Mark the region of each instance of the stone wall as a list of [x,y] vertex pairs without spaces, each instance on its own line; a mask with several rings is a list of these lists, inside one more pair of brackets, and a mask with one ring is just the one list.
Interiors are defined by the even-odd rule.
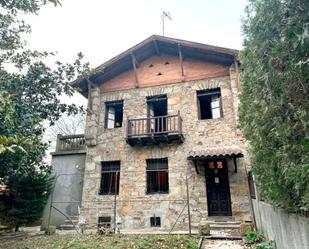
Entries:
[[[88,223],[95,224],[100,216],[109,216],[114,217],[113,202],[113,196],[105,196],[99,195],[100,181],[101,161],[121,160],[120,191],[117,200],[117,221],[122,229],[137,229],[149,227],[149,218],[155,214],[161,216],[162,227],[157,229],[167,230],[171,227],[184,207],[186,198],[186,186],[185,181],[187,175],[189,179],[189,185],[190,205],[192,213],[192,222],[197,223],[203,219],[207,219],[207,202],[205,182],[205,177],[201,169],[200,175],[196,173],[193,163],[187,159],[190,150],[204,150],[208,148],[221,148],[225,146],[235,146],[244,152],[245,158],[237,159],[238,165],[238,172],[234,174],[234,166],[232,161],[228,161],[230,188],[233,217],[238,220],[249,220],[249,210],[248,187],[246,175],[246,167],[248,168],[246,149],[247,145],[237,126],[238,91],[234,71],[230,70],[230,76],[151,87],[137,88],[105,93],[100,93],[98,86],[92,90],[92,114],[87,116],[86,135],[88,145],[84,181],[82,215],[87,219]],[[168,99],[168,114],[176,114],[179,110],[183,121],[183,133],[185,140],[183,144],[175,144],[154,146],[132,147],[125,142],[126,122],[128,118],[145,118],[147,114],[146,96],[166,94]],[[168,157],[169,177],[169,194],[162,194],[146,195],[146,159]],[[208,89],[221,87],[221,92],[223,111],[223,118],[210,120],[198,120],[198,114],[196,90]],[[122,128],[104,129],[104,120],[105,114],[104,101],[124,100],[124,109],[123,124]],[[175,229],[186,229],[188,221],[185,210]]]

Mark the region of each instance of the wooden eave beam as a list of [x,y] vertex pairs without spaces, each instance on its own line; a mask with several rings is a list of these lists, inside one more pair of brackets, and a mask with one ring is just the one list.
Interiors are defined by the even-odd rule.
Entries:
[[131,58],[134,72],[135,80],[135,87],[138,88],[139,86],[138,81],[137,68],[135,55],[132,53],[131,54]]
[[88,110],[92,111],[90,110],[92,110],[92,82],[87,78],[88,98]]
[[156,40],[153,40],[153,44],[157,55],[160,55],[160,51]]
[[183,58],[181,46],[178,42],[178,50],[180,65],[181,69],[181,73],[184,78],[184,73],[183,62]]

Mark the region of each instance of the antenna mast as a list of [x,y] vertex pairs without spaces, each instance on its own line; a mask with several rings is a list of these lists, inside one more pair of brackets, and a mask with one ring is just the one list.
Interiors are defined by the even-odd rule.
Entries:
[[163,36],[165,35],[164,30],[165,32],[165,18],[169,19],[168,20],[172,21],[172,19],[170,13],[168,12],[163,11],[161,16],[162,22],[162,30]]

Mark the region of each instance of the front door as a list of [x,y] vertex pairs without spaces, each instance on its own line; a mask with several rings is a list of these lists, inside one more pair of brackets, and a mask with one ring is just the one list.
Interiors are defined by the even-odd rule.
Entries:
[[205,173],[207,194],[208,208],[208,216],[231,216],[231,209],[230,194],[228,174],[226,159],[216,159],[214,160],[207,160],[205,167],[206,168]]

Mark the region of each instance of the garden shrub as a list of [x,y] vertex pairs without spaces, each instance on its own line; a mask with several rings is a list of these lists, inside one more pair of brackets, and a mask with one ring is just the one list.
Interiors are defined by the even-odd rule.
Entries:
[[263,241],[264,237],[261,232],[255,231],[249,231],[251,232],[247,232],[244,236],[244,241],[246,245],[252,245],[260,242]]

